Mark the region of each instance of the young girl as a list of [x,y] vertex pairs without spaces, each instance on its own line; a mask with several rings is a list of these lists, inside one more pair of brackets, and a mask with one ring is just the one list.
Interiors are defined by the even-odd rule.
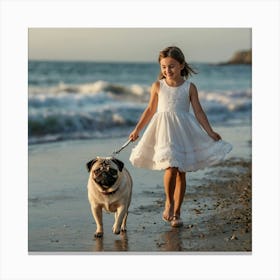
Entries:
[[[232,146],[222,140],[220,135],[213,130],[200,104],[197,90],[195,85],[187,80],[192,73],[196,73],[187,63],[181,50],[177,47],[168,47],[160,52],[158,61],[159,61],[161,71],[159,76],[159,80],[153,83],[151,90],[150,101],[135,128],[131,133],[129,137],[134,142],[139,136],[140,131],[149,123],[147,128],[137,146],[132,150],[130,158],[131,163],[135,166],[156,170],[161,170],[165,169],[164,178],[164,185],[166,198],[164,210],[162,216],[164,220],[170,222],[171,226],[178,227],[183,225],[180,215],[180,209],[183,201],[186,188],[186,171],[194,171],[216,163],[223,159],[227,153],[231,152]],[[189,112],[190,103],[191,103],[196,119]]]

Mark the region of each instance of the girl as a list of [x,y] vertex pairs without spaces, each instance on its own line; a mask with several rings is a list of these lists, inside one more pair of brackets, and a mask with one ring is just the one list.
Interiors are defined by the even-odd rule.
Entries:
[[[151,90],[150,101],[135,128],[131,133],[129,137],[134,142],[139,136],[140,131],[149,123],[147,128],[137,146],[132,150],[130,158],[131,163],[135,166],[156,170],[161,170],[165,169],[164,178],[164,186],[166,198],[164,210],[162,216],[164,220],[170,222],[171,226],[178,227],[183,225],[180,215],[180,209],[183,201],[186,188],[186,171],[193,171],[210,165],[216,163],[224,158],[226,154],[230,152],[232,148],[230,144],[223,141],[220,135],[213,130],[200,104],[197,89],[195,85],[187,80],[190,74],[197,74],[187,63],[181,50],[177,47],[172,46],[166,48],[160,52],[159,57],[160,70],[159,80],[153,83]],[[191,103],[196,119],[189,112],[190,103]]]

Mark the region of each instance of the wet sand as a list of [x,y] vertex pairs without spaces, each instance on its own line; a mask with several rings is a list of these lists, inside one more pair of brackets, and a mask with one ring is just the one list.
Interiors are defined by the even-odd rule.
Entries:
[[250,141],[250,131],[244,128],[242,139],[236,138],[226,129],[222,130],[223,135],[230,135],[234,149],[226,161],[218,165],[199,171],[187,174],[187,189],[181,212],[184,226],[180,228],[173,228],[161,219],[165,199],[162,178],[163,172],[134,168],[128,161],[131,145],[118,156],[123,161],[130,172],[134,180],[132,199],[127,224],[127,233],[118,235],[114,235],[111,230],[114,220],[114,214],[103,213],[104,225],[104,237],[100,239],[94,238],[95,225],[87,198],[87,184],[88,174],[85,166],[86,162],[97,155],[108,156],[115,149],[125,142],[125,138],[97,140],[84,140],[36,145],[31,145],[29,149],[28,238],[28,248],[30,254],[47,253],[133,253],[198,253],[229,253],[234,252],[245,253],[252,252],[252,212],[251,203],[252,199]]

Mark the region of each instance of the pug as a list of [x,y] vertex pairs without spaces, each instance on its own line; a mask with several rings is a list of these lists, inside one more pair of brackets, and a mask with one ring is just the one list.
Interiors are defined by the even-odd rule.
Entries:
[[102,209],[108,212],[115,212],[115,221],[112,230],[114,234],[120,234],[121,231],[126,231],[126,224],[128,213],[128,209],[131,201],[132,189],[132,179],[129,172],[124,166],[123,162],[113,157],[98,157],[87,163],[87,168],[89,173],[88,186],[87,184],[88,192],[88,197],[91,208],[92,214],[97,226],[95,234],[95,237],[103,237]]

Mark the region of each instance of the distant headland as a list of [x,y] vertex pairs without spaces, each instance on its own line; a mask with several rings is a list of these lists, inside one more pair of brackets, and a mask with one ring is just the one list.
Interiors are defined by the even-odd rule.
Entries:
[[235,52],[229,61],[221,63],[218,64],[222,65],[229,65],[244,64],[251,65],[252,63],[252,50],[241,50],[243,51],[239,51]]

